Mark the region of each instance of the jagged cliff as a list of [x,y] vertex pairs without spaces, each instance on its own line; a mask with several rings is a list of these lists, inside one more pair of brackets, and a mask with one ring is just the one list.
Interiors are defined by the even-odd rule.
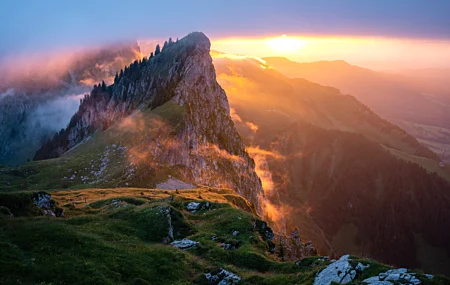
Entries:
[[[117,133],[122,130],[114,131],[113,126],[117,127],[117,123],[124,119],[140,125],[139,118],[156,113],[162,109],[166,110],[167,116],[161,115],[138,133],[133,142],[125,143],[119,138],[116,143],[127,149],[123,163],[128,165],[124,171],[132,169],[133,173],[146,173],[140,176],[147,176],[153,174],[157,176],[165,169],[176,169],[175,177],[190,183],[230,188],[235,189],[259,207],[262,191],[261,183],[254,170],[254,162],[248,155],[231,119],[227,97],[224,91],[217,82],[214,67],[209,53],[210,47],[209,39],[203,33],[193,33],[178,41],[169,44],[157,55],[141,62],[135,62],[120,75],[111,86],[97,86],[82,102],[78,111],[72,118],[67,128],[59,133],[36,153],[35,160],[57,157],[99,132],[105,131]],[[136,158],[137,148],[143,160],[137,162],[131,158]],[[133,178],[127,177],[127,185],[134,185]],[[150,128],[159,124],[152,134]],[[138,139],[141,135],[146,138]],[[178,114],[174,119],[173,114]]]

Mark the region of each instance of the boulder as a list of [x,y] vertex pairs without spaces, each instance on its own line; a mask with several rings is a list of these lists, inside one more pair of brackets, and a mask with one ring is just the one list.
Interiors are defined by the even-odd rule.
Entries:
[[185,238],[180,241],[179,240],[173,241],[170,245],[177,248],[185,250],[193,248],[197,248],[195,247],[201,243],[194,241]]
[[226,270],[222,269],[220,269],[220,270],[217,274],[213,275],[212,273],[205,273],[205,276],[208,281],[212,284],[219,285],[231,285],[239,283],[241,281],[241,277],[238,276]]
[[187,210],[193,212],[194,212],[200,209],[201,205],[201,203],[197,202],[190,202],[186,207]]
[[314,285],[330,285],[334,282],[340,284],[346,284],[352,282],[356,275],[356,271],[349,262],[349,255],[344,255],[338,260],[334,262],[327,267],[318,274],[314,281]]
[[36,192],[38,193],[33,193],[33,201],[36,206],[40,209],[51,209],[53,206],[53,201],[51,201],[51,195],[45,192]]

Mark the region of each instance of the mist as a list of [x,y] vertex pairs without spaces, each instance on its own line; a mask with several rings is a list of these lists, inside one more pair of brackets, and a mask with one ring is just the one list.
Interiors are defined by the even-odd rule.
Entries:
[[[30,113],[28,120],[30,126],[39,126],[44,129],[55,132],[61,129],[66,127],[72,117],[78,109],[80,103],[80,99],[84,98],[85,93],[77,94],[69,91],[68,93],[54,98],[48,101],[38,105],[36,109]],[[90,90],[86,86],[85,88],[82,87],[78,88],[74,88],[79,92],[82,88],[86,93]]]

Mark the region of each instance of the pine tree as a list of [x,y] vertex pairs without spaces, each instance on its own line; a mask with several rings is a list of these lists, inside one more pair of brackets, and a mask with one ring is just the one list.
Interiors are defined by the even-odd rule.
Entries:
[[114,83],[118,83],[119,79],[119,76],[117,72],[116,73],[114,80]]
[[169,41],[168,42],[169,46],[173,44],[173,41],[171,37],[169,37]]
[[119,79],[123,77],[124,75],[124,73],[122,69],[120,71]]
[[163,45],[162,51],[163,50],[164,50],[168,47],[168,43],[166,40]]
[[149,58],[151,58],[149,59],[153,58],[154,54],[153,56],[153,52],[152,51]]
[[155,52],[155,56],[157,56],[161,51],[160,45],[158,43],[156,46]]
[[104,81],[102,81],[102,83],[101,87],[103,91],[106,91],[106,85]]

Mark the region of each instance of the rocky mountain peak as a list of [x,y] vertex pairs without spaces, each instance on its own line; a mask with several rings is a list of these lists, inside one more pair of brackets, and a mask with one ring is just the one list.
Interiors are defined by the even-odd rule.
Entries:
[[[162,50],[147,60],[137,61],[124,69],[115,79],[115,83],[109,86],[99,84],[83,99],[78,111],[72,118],[67,128],[58,133],[36,153],[35,160],[58,157],[89,139],[95,138],[85,144],[94,144],[98,133],[103,132],[113,133],[118,138],[114,143],[132,151],[124,153],[126,169],[136,168],[135,173],[141,172],[150,173],[158,177],[164,177],[167,169],[175,171],[174,177],[188,183],[235,189],[250,200],[259,210],[262,193],[261,183],[255,172],[254,162],[248,155],[230,116],[230,110],[226,94],[216,80],[216,76],[210,53],[210,40],[202,33],[194,32],[176,42],[170,41],[164,44]],[[122,120],[137,120],[136,114],[143,114],[142,117],[152,117],[164,127],[157,128],[156,134],[145,128],[133,135],[144,138],[124,144],[121,138],[121,130],[118,126]],[[130,157],[136,153],[137,148],[144,158],[138,163],[130,163]],[[136,179],[127,176],[127,185],[136,185]],[[161,113],[161,109],[165,110],[163,115],[154,116]],[[177,114],[175,119],[169,119],[173,114]],[[108,175],[108,171],[104,170],[104,175]],[[64,155],[70,157],[71,152]],[[149,187],[154,185],[144,184]]]

